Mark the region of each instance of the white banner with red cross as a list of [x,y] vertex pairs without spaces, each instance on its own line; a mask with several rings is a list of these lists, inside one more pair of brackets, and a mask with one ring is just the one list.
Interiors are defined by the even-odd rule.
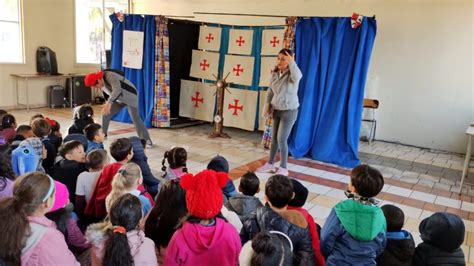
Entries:
[[255,61],[254,57],[248,56],[244,56],[226,55],[225,60],[223,76],[225,77],[228,73],[230,73],[227,79],[227,82],[237,84],[251,86],[253,78],[254,62]]
[[181,80],[180,102],[179,105],[179,114],[180,116],[192,118],[205,121],[212,122],[213,118],[214,111],[215,105],[215,96],[214,94],[216,90],[215,87],[211,87],[209,83],[204,83],[193,81]]
[[260,87],[267,87],[270,85],[270,81],[272,76],[272,73],[274,69],[277,64],[277,57],[261,57],[260,79],[259,84]]
[[224,126],[229,127],[234,127],[243,129],[253,131],[255,126],[255,120],[257,108],[257,102],[258,92],[256,91],[242,89],[228,88],[230,90],[225,92],[223,110]]
[[251,55],[252,51],[253,41],[253,30],[244,30],[230,29],[229,34],[229,39],[228,54],[234,54]]
[[218,51],[220,50],[221,40],[221,28],[217,27],[201,26],[200,29],[200,34],[198,44],[198,48],[203,50],[214,51]]
[[259,125],[258,130],[263,131],[265,130],[265,125],[266,119],[262,117],[263,110],[265,103],[265,102],[267,95],[267,91],[265,90],[260,90],[259,93],[259,107],[258,112],[259,112],[258,116],[259,120]]
[[202,51],[196,50],[192,50],[192,62],[190,72],[190,76],[192,77],[211,80],[215,80],[215,77],[213,75],[218,76],[219,53]]
[[278,52],[283,48],[284,44],[283,42],[284,38],[285,29],[273,29],[269,30],[263,30],[262,37],[262,46],[261,55],[274,55],[274,56],[278,55]]

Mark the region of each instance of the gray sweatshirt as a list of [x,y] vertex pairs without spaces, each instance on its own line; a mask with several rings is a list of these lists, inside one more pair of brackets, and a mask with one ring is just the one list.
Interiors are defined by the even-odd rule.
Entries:
[[299,108],[299,102],[297,93],[298,89],[299,83],[302,77],[302,74],[296,63],[292,61],[287,68],[280,76],[278,71],[275,71],[272,75],[269,88],[267,94],[266,103],[270,103],[273,108],[277,110],[293,110]]
[[116,73],[108,71],[104,71],[104,82],[106,79],[105,85],[102,90],[109,95],[108,102],[112,103],[115,102],[119,102],[128,105],[128,106],[138,108],[138,99],[137,90],[133,83],[126,79],[122,76]]

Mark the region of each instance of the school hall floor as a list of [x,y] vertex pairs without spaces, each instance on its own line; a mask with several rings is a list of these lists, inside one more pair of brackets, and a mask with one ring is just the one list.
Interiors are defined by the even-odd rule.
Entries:
[[[469,265],[474,265],[474,185],[464,185],[462,195],[458,194],[464,156],[375,141],[370,144],[361,141],[359,151],[361,161],[381,170],[385,179],[385,186],[377,198],[384,204],[394,204],[403,209],[406,217],[405,229],[411,232],[417,244],[421,241],[418,231],[419,222],[436,211],[445,211],[457,214],[463,219],[466,227],[466,237],[462,247]],[[178,129],[148,129],[155,146],[147,150],[150,166],[156,173],[160,170],[164,152],[174,146],[183,146],[188,152],[188,170],[193,173],[205,169],[208,161],[217,154],[224,156],[230,163],[231,175],[237,188],[239,177],[248,170],[254,170],[265,162],[268,152],[260,146],[261,132],[249,132],[242,130],[228,128],[224,130],[233,138],[229,139],[212,139],[207,137],[212,128],[209,124]],[[308,159],[295,160],[290,157],[288,167],[291,177],[299,179],[310,191],[305,207],[322,227],[332,207],[341,200],[345,199],[344,192],[347,186],[350,170],[324,163]],[[64,136],[72,122],[72,110],[67,108],[59,109],[40,108],[29,110],[17,110],[10,112],[16,117],[18,125],[28,124],[32,115],[40,113],[59,122]],[[117,138],[137,135],[135,129],[131,124],[111,122],[108,138],[104,144],[107,149],[110,142]],[[271,174],[257,174],[261,181],[261,191],[257,196],[263,200],[263,193],[266,181]],[[96,122],[101,123],[100,108],[96,106]],[[467,182],[474,183],[474,170],[471,169]]]

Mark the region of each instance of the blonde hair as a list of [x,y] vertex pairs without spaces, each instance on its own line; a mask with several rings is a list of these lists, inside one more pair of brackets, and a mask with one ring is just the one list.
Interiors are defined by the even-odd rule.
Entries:
[[140,167],[136,164],[131,162],[122,166],[114,177],[112,183],[112,189],[110,193],[106,198],[106,211],[109,212],[113,203],[121,196],[131,190],[136,189],[137,181],[142,178],[142,173]]

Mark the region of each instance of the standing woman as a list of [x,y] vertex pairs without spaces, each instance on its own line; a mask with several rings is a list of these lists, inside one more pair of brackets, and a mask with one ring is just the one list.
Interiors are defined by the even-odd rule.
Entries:
[[111,70],[107,70],[94,73],[90,73],[86,75],[84,80],[85,86],[100,89],[109,96],[108,101],[102,106],[102,126],[103,132],[107,135],[109,124],[112,117],[119,112],[122,108],[127,107],[129,113],[137,131],[138,136],[147,141],[147,145],[151,146],[153,145],[147,129],[143,121],[140,117],[138,111],[138,93],[136,88],[132,82],[126,79],[123,75]]
[[262,115],[265,117],[273,117],[272,132],[272,139],[269,158],[268,162],[264,165],[258,168],[256,172],[273,172],[277,170],[274,164],[277,151],[280,149],[280,166],[275,174],[288,175],[287,165],[288,155],[288,138],[297,117],[299,104],[298,95],[297,95],[299,83],[302,77],[302,73],[294,61],[294,57],[292,51],[288,49],[282,49],[278,55],[277,64],[273,72],[270,83],[265,104]]

